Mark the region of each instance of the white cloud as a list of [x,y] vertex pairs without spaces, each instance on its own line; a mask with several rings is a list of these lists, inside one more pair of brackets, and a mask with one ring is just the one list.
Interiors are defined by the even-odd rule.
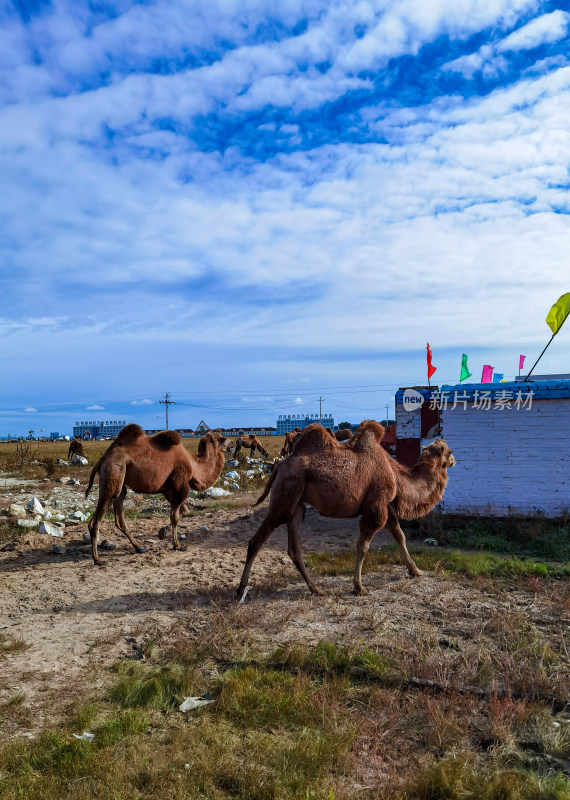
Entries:
[[86,410],[91,410],[95,411],[104,410],[104,407],[100,405],[97,404],[93,404],[93,405],[88,406],[87,405]]
[[570,17],[570,13],[560,10],[557,10],[534,19],[508,36],[497,44],[497,49],[502,52],[510,50],[514,51],[534,48],[542,44],[557,42],[567,34]]
[[297,404],[303,404],[304,402],[302,398],[298,397],[296,397],[294,401]]
[[153,404],[153,401],[149,399],[145,398],[145,399],[131,401],[129,405],[138,406],[149,406]]
[[27,407],[25,407],[24,410],[27,413],[37,413],[37,409],[33,407],[29,406]]

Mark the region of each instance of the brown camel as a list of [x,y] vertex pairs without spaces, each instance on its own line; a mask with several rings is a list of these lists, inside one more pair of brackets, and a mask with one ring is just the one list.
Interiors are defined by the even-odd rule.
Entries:
[[333,437],[340,442],[345,441],[351,438],[352,434],[351,430],[345,429],[340,429],[335,432],[329,426],[324,429]]
[[80,456],[85,456],[83,445],[79,437],[74,437],[70,442],[68,451],[67,460],[69,461],[72,456],[76,454]]
[[281,451],[281,456],[285,458],[291,454],[293,443],[298,436],[301,432],[301,428],[297,427],[291,432],[285,433],[285,439],[283,447]]
[[238,592],[242,594],[247,584],[252,564],[259,550],[276,527],[286,522],[288,531],[288,553],[313,594],[322,593],[308,575],[301,552],[300,531],[307,502],[323,515],[334,518],[360,517],[360,535],[358,540],[354,580],[354,594],[363,593],[361,577],[362,562],[376,531],[386,528],[396,540],[403,561],[411,575],[418,576],[422,574],[410,557],[398,518],[413,519],[425,516],[442,498],[447,482],[447,468],[454,465],[455,459],[443,438],[425,448],[414,467],[408,468],[393,460],[381,446],[385,428],[375,421],[364,421],[348,442],[340,444],[319,424],[308,425],[295,443],[291,456],[279,464],[270,476],[257,505],[271,492],[271,499],[266,517],[248,544],[247,557]]
[[269,454],[261,444],[257,436],[255,435],[248,435],[240,434],[237,439],[235,445],[234,456],[237,456],[242,448],[246,449],[249,448],[251,457],[253,459],[256,449],[257,449],[264,458],[268,458]]
[[123,503],[128,487],[139,493],[162,493],[172,507],[170,515],[174,550],[180,549],[177,530],[181,509],[191,489],[202,491],[213,485],[219,476],[224,465],[227,440],[216,431],[209,432],[200,439],[197,456],[191,455],[183,446],[181,436],[176,431],[165,430],[149,438],[137,424],[131,424],[122,429],[115,440],[92,470],[86,493],[87,497],[96,476],[99,472],[99,500],[89,526],[94,564],[101,565],[105,563],[100,560],[97,550],[99,525],[109,505],[113,502],[115,524],[126,536],[138,553],[146,551],[133,540],[126,526],[123,514]]

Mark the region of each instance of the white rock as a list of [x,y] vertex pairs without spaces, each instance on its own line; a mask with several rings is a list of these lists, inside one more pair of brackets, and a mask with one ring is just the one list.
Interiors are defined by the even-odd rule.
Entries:
[[84,457],[77,454],[75,454],[72,459],[71,464],[74,465],[78,465],[85,466],[89,464],[88,460]]
[[234,470],[231,471],[225,474],[225,477],[232,480],[237,481],[239,480],[239,473]]
[[55,525],[45,521],[41,521],[39,525],[39,534],[47,534],[56,537],[63,537],[63,529]]
[[72,486],[79,485],[80,485],[81,482],[78,479],[74,478],[70,478],[69,481],[69,485],[74,485]]
[[34,496],[29,502],[27,507],[30,512],[36,514],[44,514],[44,509],[38,498]]
[[29,519],[18,519],[17,522],[18,526],[25,528],[36,528],[38,524],[39,523],[35,520]]
[[89,519],[89,515],[84,513],[78,510],[73,512],[68,515],[68,519],[76,521],[84,522]]
[[16,503],[12,503],[9,508],[9,512],[11,516],[15,517],[26,518],[26,509],[21,505]]
[[226,465],[227,466],[231,468],[236,467],[239,465],[239,461],[237,459],[233,459],[229,461],[228,461]]
[[204,491],[203,496],[212,498],[219,497],[228,496],[232,493],[222,488],[216,487],[212,487]]

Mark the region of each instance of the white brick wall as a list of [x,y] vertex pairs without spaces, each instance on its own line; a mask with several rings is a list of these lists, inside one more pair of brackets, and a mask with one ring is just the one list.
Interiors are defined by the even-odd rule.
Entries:
[[505,515],[512,513],[535,513],[539,510],[549,516],[558,516],[565,510],[570,510],[570,398],[560,399],[535,399],[530,410],[500,409],[481,410],[471,407],[442,410],[443,435],[454,453],[458,464],[448,472],[449,481],[444,498],[444,509],[451,512]]

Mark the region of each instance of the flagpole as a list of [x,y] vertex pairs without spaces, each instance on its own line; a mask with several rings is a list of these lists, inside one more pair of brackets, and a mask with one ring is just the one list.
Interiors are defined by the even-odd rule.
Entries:
[[556,334],[553,334],[551,338],[539,356],[537,360],[527,375],[525,379],[525,382],[529,380],[529,378],[533,371],[536,366],[542,357],[548,347],[554,338]]

